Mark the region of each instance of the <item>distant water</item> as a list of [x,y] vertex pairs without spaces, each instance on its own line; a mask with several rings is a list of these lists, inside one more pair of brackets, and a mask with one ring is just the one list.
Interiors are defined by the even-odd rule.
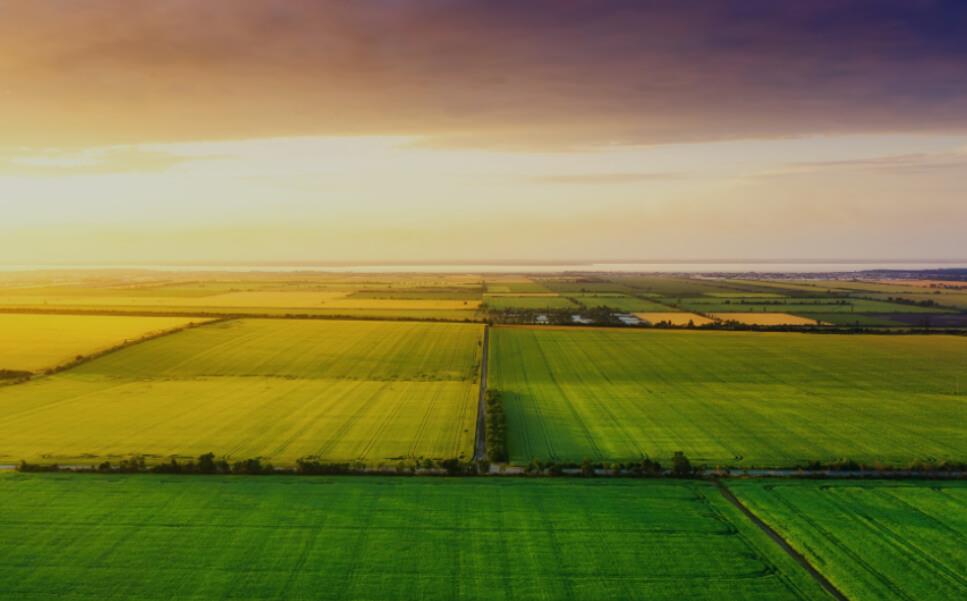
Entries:
[[111,269],[192,272],[308,272],[355,273],[515,273],[614,272],[693,273],[814,273],[847,272],[888,269],[893,270],[914,270],[956,268],[967,268],[967,261],[911,262],[709,262],[666,261],[662,262],[631,262],[545,263],[494,263],[386,264],[360,263],[281,265],[236,264],[224,265],[135,264],[45,265],[0,265],[0,271]]

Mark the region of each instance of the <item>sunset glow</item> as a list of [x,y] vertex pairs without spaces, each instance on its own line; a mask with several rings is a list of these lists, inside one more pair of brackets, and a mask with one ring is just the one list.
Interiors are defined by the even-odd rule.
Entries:
[[635,2],[382,2],[0,2],[0,258],[9,263],[211,260],[215,261],[508,259],[819,258],[962,258],[961,228],[967,219],[967,83],[963,73],[965,11],[955,3],[742,3],[742,10],[718,4],[675,3],[660,11]]

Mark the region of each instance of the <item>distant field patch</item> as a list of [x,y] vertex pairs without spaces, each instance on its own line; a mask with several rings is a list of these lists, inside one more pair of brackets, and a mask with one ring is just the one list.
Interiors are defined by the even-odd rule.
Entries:
[[578,309],[581,307],[567,298],[556,296],[503,296],[505,295],[495,296],[485,295],[484,302],[487,308],[498,311],[502,310],[525,309],[523,310],[558,309]]
[[811,318],[794,315],[786,313],[766,312],[731,312],[725,313],[721,312],[709,314],[716,319],[725,322],[732,321],[748,325],[774,326],[791,325],[789,326],[810,325],[817,325],[817,320]]
[[925,280],[921,279],[917,280],[909,279],[884,279],[877,282],[888,285],[908,286],[916,288],[940,288],[959,289],[967,291],[967,282],[960,280]]
[[[881,294],[875,295],[879,298],[887,299],[891,297],[898,298],[915,303],[932,303],[943,306],[956,308],[962,311],[967,311],[967,292],[959,290],[942,290],[944,291],[922,292],[912,292]],[[898,312],[902,312],[904,308],[894,309]],[[912,305],[902,305],[909,308]]]
[[677,312],[666,311],[662,312],[636,312],[634,315],[646,323],[654,325],[664,322],[674,326],[685,326],[691,323],[696,326],[706,325],[714,322],[714,320],[697,314],[686,312]]
[[716,298],[738,298],[761,299],[772,299],[785,298],[785,295],[768,292],[743,292],[738,291],[734,292],[711,292],[705,293],[705,296]]
[[470,456],[474,437],[482,329],[480,325],[387,322],[288,320],[245,320],[213,324],[136,345],[49,378],[0,389],[0,462],[29,461],[91,463],[140,453],[157,458],[173,455],[194,456],[208,451],[240,458],[260,456],[278,464],[291,464],[301,456],[315,455],[327,460],[380,462],[422,456],[440,458]]
[[371,299],[414,300],[457,300],[461,301],[468,300],[479,301],[481,297],[481,289],[462,287],[428,287],[426,288],[395,288],[365,289],[354,292],[347,297],[353,299],[360,299],[364,298]]
[[793,314],[810,313],[897,313],[908,312],[921,313],[944,312],[944,309],[929,307],[921,307],[881,301],[861,299],[844,299],[828,298],[806,299],[802,298],[774,300],[756,299],[716,299],[708,297],[683,299],[679,305],[683,309],[706,313],[727,312],[747,313],[762,312],[789,313]]
[[683,451],[695,462],[711,465],[784,467],[843,458],[901,466],[925,458],[961,461],[967,459],[967,399],[963,377],[967,356],[967,338],[952,336],[813,335],[793,333],[496,327],[492,330],[488,385],[503,392],[511,460],[525,464],[533,458],[564,460],[634,460],[646,455],[667,462],[675,451]]
[[27,371],[36,372],[72,361],[78,356],[98,352],[148,335],[178,328],[205,320],[173,317],[133,317],[15,314],[0,314],[0,370]]
[[520,276],[504,276],[493,279],[488,279],[486,283],[486,293],[522,293],[551,292],[546,287],[528,278]]
[[669,307],[650,300],[646,300],[625,295],[578,294],[567,294],[567,296],[589,308],[602,307],[606,307],[621,312],[628,313],[650,311],[669,311]]
[[915,599],[919,601],[940,601],[963,598],[967,587],[967,554],[963,551],[967,536],[967,483],[955,481],[933,482],[866,481],[783,481],[779,482],[749,481],[729,481],[729,487],[746,505],[801,552],[850,599]]
[[667,601],[692,600],[798,601],[823,598],[819,587],[710,485],[702,482],[548,479],[341,477],[186,477],[123,475],[1,474],[0,483],[4,536],[0,537],[0,587],[5,597],[19,601],[64,600],[244,599],[254,601],[288,599],[410,601],[420,599],[444,601],[481,600]]
[[[895,327],[907,325],[901,321],[892,319],[890,314],[878,314],[844,313],[803,313],[802,316],[817,321],[833,325],[842,326],[865,327]],[[934,315],[932,314],[916,314],[915,316],[922,320],[925,315]]]
[[463,294],[445,293],[438,298],[425,293],[426,298],[390,298],[391,293],[380,299],[369,295],[360,297],[352,296],[354,290],[296,290],[288,291],[268,290],[233,292],[200,296],[128,296],[122,290],[113,295],[79,296],[47,296],[5,295],[0,291],[0,306],[27,308],[98,309],[138,311],[170,311],[218,313],[258,312],[262,310],[286,310],[295,313],[305,310],[439,311],[456,310],[476,310],[481,301],[467,298]]
[[589,280],[545,279],[540,282],[550,289],[565,295],[582,294],[609,293],[618,293],[623,294],[629,292],[629,287],[619,282],[613,281]]

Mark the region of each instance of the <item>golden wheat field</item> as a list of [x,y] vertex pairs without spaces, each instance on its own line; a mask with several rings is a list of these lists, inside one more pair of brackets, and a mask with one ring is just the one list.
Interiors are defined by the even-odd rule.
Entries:
[[79,355],[88,355],[145,336],[205,321],[201,319],[174,317],[96,316],[25,314],[0,314],[0,370],[37,372],[74,360]]
[[684,326],[690,323],[697,326],[713,323],[714,320],[691,312],[637,312],[633,314],[643,321],[652,324],[657,324],[662,322],[666,322],[676,326]]
[[792,325],[796,326],[805,325],[817,325],[817,320],[810,318],[784,313],[756,312],[725,312],[721,313],[713,313],[712,316],[721,321],[734,321],[739,323],[748,325],[777,326]]

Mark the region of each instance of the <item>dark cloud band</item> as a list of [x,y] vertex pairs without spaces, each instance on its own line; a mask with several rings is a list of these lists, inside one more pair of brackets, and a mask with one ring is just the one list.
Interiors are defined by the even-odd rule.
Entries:
[[361,2],[104,0],[81,3],[40,0],[0,4],[0,115],[17,115],[4,126],[6,143],[44,146],[299,135],[406,134],[428,136],[431,144],[548,148],[621,143],[643,144],[832,133],[919,131],[964,131],[967,127],[967,2],[933,0],[847,0],[714,2],[443,0],[424,2],[389,0]]

